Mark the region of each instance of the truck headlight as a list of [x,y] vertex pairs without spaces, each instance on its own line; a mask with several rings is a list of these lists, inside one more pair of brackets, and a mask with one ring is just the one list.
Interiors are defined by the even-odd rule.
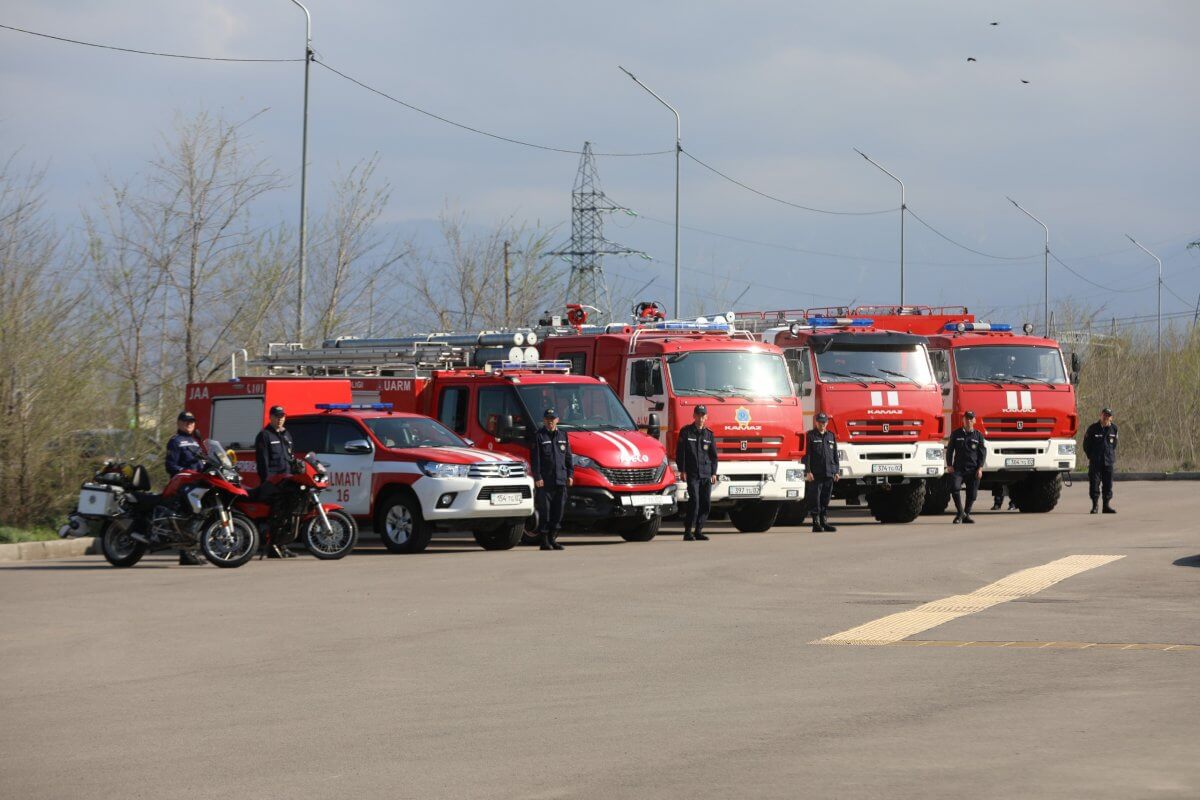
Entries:
[[1076,454],[1076,443],[1071,443],[1067,444],[1058,444],[1058,454],[1061,456],[1071,455],[1072,456]]
[[798,482],[804,479],[804,469],[788,469],[785,473],[785,478],[786,482]]
[[463,464],[451,464],[436,462],[419,462],[419,467],[426,476],[437,478],[464,478],[468,476],[469,472],[469,465]]
[[838,455],[839,461],[849,461],[848,455],[846,450],[838,449]]
[[572,465],[577,468],[595,468],[597,465],[594,459],[584,456],[572,455]]
[[939,447],[935,448],[928,448],[926,451],[926,460],[936,460],[940,461],[944,459],[945,453],[944,448]]

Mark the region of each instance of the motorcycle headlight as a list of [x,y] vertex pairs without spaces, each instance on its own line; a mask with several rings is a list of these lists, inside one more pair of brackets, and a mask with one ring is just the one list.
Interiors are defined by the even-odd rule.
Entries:
[[944,448],[939,447],[937,448],[928,448],[926,451],[926,460],[943,460],[945,455]]
[[575,468],[596,468],[597,465],[594,459],[585,456],[573,455],[572,458],[572,463]]
[[1061,456],[1071,455],[1072,456],[1076,454],[1076,446],[1073,442],[1069,444],[1058,444],[1058,454]]
[[468,476],[469,472],[469,465],[461,464],[451,464],[435,462],[420,462],[419,467],[426,476],[437,478],[464,478]]

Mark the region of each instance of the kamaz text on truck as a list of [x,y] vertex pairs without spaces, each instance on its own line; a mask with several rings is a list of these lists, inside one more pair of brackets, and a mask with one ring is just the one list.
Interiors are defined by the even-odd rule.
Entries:
[[[706,405],[719,456],[718,481],[711,494],[714,508],[728,510],[730,521],[742,532],[769,530],[784,501],[798,501],[804,497],[803,447],[804,437],[802,412],[781,351],[773,345],[755,341],[750,335],[731,332],[726,322],[674,322],[658,319],[636,325],[585,326],[577,317],[570,325],[552,317],[538,330],[540,351],[545,358],[569,362],[573,371],[604,378],[615,390],[638,425],[659,436],[672,456],[680,430],[691,422],[696,405]],[[681,501],[686,491],[681,484],[678,490]]]
[[[553,407],[561,414],[560,427],[569,436],[575,463],[574,484],[569,491],[565,520],[567,530],[611,531],[630,541],[648,541],[656,535],[663,516],[676,512],[676,479],[659,439],[640,431],[604,379],[570,374],[568,364],[540,362],[534,350],[526,362],[523,344],[537,339],[531,331],[490,332],[480,333],[435,334],[391,339],[344,339],[326,341],[321,348],[276,347],[252,363],[276,376],[318,374],[349,380],[355,403],[389,402],[395,409],[429,415],[482,451],[528,462],[530,439],[546,408]],[[490,361],[480,355],[487,356],[509,359]],[[506,340],[509,348],[494,344]]]
[[[874,517],[881,522],[910,522],[918,517],[924,504],[927,481],[939,481],[944,471],[944,425],[939,394],[924,337],[874,328],[870,319],[817,316],[807,311],[736,312],[734,326],[782,349],[800,395],[807,430],[815,413],[825,412],[838,441],[841,477],[834,485],[834,496],[856,504],[864,496]],[[799,525],[804,515],[802,503],[786,508],[786,522]]]
[[[987,442],[987,459],[981,486],[986,489],[1004,485],[1018,509],[1025,512],[1047,512],[1055,508],[1061,492],[1062,473],[1075,469],[1078,416],[1074,386],[1076,370],[1069,372],[1057,341],[1033,335],[1031,324],[1018,333],[1008,324],[978,323],[966,308],[892,307],[858,307],[849,313],[854,316],[872,316],[876,326],[926,336],[936,377],[941,387],[947,434],[962,423],[963,412],[972,410]],[[926,511],[940,514],[949,502],[949,486],[944,482],[926,500]]]

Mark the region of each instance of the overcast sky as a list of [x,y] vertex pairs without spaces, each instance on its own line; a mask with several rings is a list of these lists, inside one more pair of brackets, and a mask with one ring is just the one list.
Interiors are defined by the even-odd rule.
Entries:
[[[1189,309],[1200,291],[1200,250],[1184,248],[1200,236],[1198,2],[787,2],[387,2],[383,0],[311,0],[315,48],[321,61],[435,113],[507,136],[570,150],[590,139],[598,151],[654,151],[672,147],[674,118],[616,68],[625,65],[681,110],[684,150],[757,189],[802,204],[836,210],[865,211],[898,207],[898,186],[852,151],[857,146],[906,181],[910,209],[957,242],[993,255],[1034,257],[1019,261],[986,258],[955,247],[910,218],[907,230],[907,301],[964,304],[1021,317],[1042,301],[1041,229],[1004,200],[1009,194],[1051,226],[1051,249],[1092,281],[1124,292],[1102,291],[1051,262],[1051,304],[1069,298],[1119,316],[1154,312],[1154,262],[1123,238],[1130,233],[1163,257],[1166,284],[1189,303],[1164,293],[1164,312]],[[249,128],[258,150],[298,183],[303,65],[182,61],[90,49],[0,30],[0,119],[4,149],[49,166],[51,207],[65,227],[100,193],[103,173],[125,180],[137,175],[175,114],[211,110],[239,119],[268,108]],[[311,94],[310,179],[316,209],[336,169],[378,152],[381,172],[395,187],[387,223],[404,229],[434,218],[449,205],[484,225],[506,216],[567,228],[577,156],[529,149],[465,132],[405,110],[314,66]],[[683,230],[684,279],[699,295],[747,292],[740,307],[897,301],[899,215],[835,216],[800,211],[749,193],[683,159],[683,225],[778,246],[772,247]],[[160,0],[44,0],[4,4],[0,24],[131,48],[231,57],[297,57],[303,53],[303,14],[287,0],[164,2]],[[627,281],[661,276],[646,294],[671,299],[672,234],[673,194],[673,160],[667,156],[599,159],[608,195],[642,215],[610,220],[608,238],[645,250],[657,261],[609,259],[607,270]],[[278,195],[278,219],[295,218],[298,189]],[[685,292],[685,311],[704,302]]]

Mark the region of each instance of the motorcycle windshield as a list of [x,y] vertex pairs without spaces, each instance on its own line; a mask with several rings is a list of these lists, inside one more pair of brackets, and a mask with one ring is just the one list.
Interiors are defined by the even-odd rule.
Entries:
[[232,468],[233,464],[222,445],[216,439],[210,439],[205,441],[205,448],[208,461],[215,466],[223,468]]

